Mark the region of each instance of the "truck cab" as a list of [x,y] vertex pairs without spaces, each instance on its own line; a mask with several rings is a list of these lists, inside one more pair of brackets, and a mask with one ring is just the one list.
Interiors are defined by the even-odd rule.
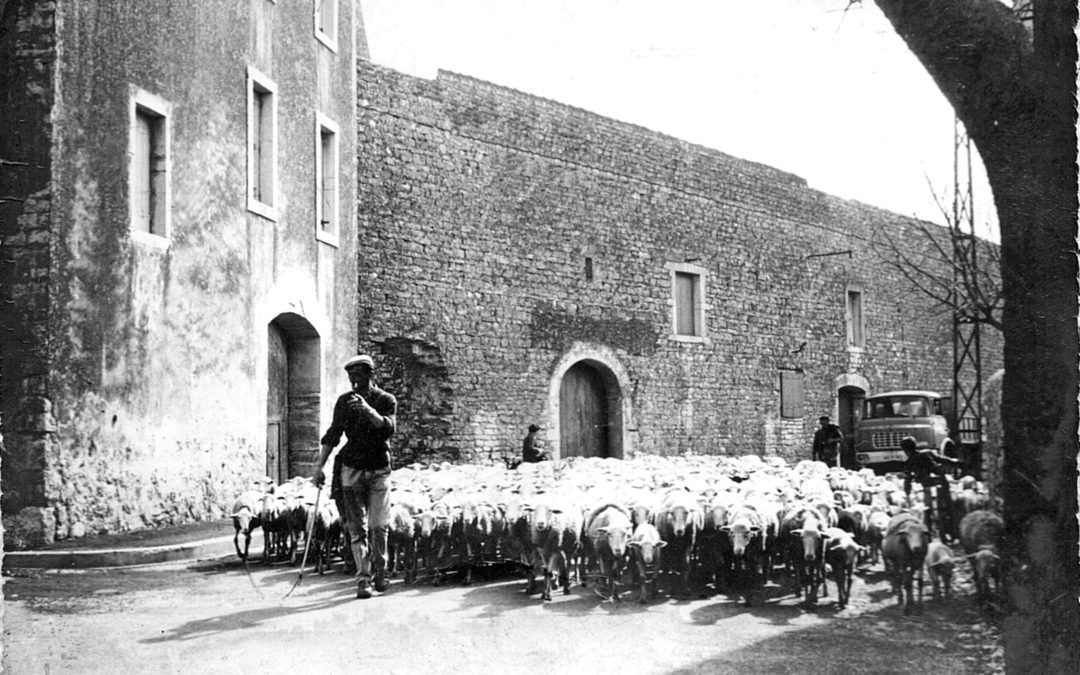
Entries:
[[860,468],[870,468],[879,473],[902,470],[906,456],[900,445],[901,439],[908,435],[916,439],[918,449],[933,449],[943,455],[956,458],[955,447],[950,435],[948,420],[950,399],[936,392],[927,390],[899,390],[869,396],[864,400],[862,415],[855,432],[855,458]]

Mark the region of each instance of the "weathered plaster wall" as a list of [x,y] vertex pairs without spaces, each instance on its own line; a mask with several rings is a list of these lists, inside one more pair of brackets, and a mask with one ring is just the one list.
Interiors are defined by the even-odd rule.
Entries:
[[[63,3],[55,14],[55,103],[37,121],[51,136],[51,155],[49,298],[33,300],[38,312],[47,310],[49,362],[40,404],[54,419],[38,490],[55,514],[58,537],[220,517],[253,478],[264,474],[267,406],[267,324],[282,312],[299,316],[318,331],[319,349],[306,363],[316,396],[307,402],[296,428],[318,427],[328,419],[333,397],[344,382],[339,364],[356,350],[354,185],[355,123],[354,16],[352,2],[340,2],[337,54],[315,40],[311,4],[220,0],[183,4],[119,0]],[[171,103],[171,230],[165,239],[132,236],[128,211],[129,105],[135,87]],[[252,65],[277,84],[278,219],[270,220],[247,210],[247,68]],[[314,159],[316,110],[340,124],[340,234],[338,247],[316,241]],[[309,473],[314,446],[295,447],[294,469]]]
[[[435,450],[432,457],[483,459],[518,453],[525,426],[539,420],[550,445],[558,445],[558,415],[550,395],[557,367],[577,344],[609,350],[628,375],[623,433],[637,452],[774,453],[792,458],[806,456],[818,414],[835,412],[835,378],[850,371],[862,374],[875,390],[909,385],[950,390],[952,349],[948,317],[927,312],[927,302],[875,257],[870,242],[883,227],[904,234],[914,231],[910,220],[889,212],[816,192],[796,176],[537,97],[444,71],[432,82],[362,62],[359,97],[359,203],[361,340],[397,360],[396,346],[407,340],[438,356],[439,411],[404,400],[397,451],[408,458]],[[707,269],[708,342],[690,343],[671,339],[670,277],[666,264],[688,261]],[[783,367],[806,371],[804,418],[784,421],[779,417],[779,374]],[[846,350],[845,301],[849,285],[863,289],[867,343],[862,354]],[[418,367],[399,362],[386,382],[415,396]],[[416,424],[404,410],[415,404],[424,423]],[[806,258],[810,254],[848,251],[849,255]]]

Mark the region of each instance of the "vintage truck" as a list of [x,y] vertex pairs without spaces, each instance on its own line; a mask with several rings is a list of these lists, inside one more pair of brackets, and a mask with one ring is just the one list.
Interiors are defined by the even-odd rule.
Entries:
[[862,414],[855,431],[854,446],[855,459],[860,467],[870,468],[879,473],[901,470],[906,456],[900,446],[900,440],[906,436],[914,437],[919,448],[931,448],[948,457],[957,458],[956,446],[950,436],[949,421],[951,398],[930,390],[899,390],[869,396],[864,400]]

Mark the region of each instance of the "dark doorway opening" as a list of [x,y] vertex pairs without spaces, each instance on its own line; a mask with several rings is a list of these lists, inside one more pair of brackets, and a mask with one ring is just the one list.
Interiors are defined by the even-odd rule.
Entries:
[[863,405],[866,393],[862,388],[848,385],[840,388],[838,392],[838,417],[837,424],[840,428],[844,436],[844,441],[841,456],[841,464],[844,468],[857,469],[858,465],[855,460],[854,443],[855,430],[861,418]]

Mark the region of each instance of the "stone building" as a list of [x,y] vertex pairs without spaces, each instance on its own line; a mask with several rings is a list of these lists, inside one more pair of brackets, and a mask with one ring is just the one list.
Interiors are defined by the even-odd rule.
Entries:
[[[565,105],[446,71],[427,81],[364,62],[359,67],[358,137],[360,342],[390,364],[387,386],[400,395],[398,458],[494,461],[518,454],[527,425],[539,422],[543,440],[556,454],[625,457],[638,453],[751,453],[804,459],[820,414],[828,414],[850,433],[862,396],[893,388],[952,389],[952,320],[881,260],[881,233],[891,232],[920,264],[946,275],[909,218],[809,189],[802,178]],[[991,373],[1001,362],[1000,341],[984,340],[984,368]]]
[[[2,478],[5,546],[16,547],[53,539],[220,517],[253,478],[308,475],[336,394],[347,385],[339,364],[359,349],[376,353],[379,379],[400,401],[396,459],[495,461],[518,453],[526,426],[539,422],[547,446],[559,454],[628,457],[636,453],[755,453],[804,458],[818,414],[831,414],[850,430],[860,396],[895,386],[951,389],[951,324],[874,254],[879,232],[911,233],[911,219],[813,191],[799,177],[557,103],[447,72],[427,81],[370,64],[359,10],[353,1],[202,0],[195,2],[0,0],[0,225]],[[987,373],[1000,363],[1000,346],[984,345]]]
[[4,521],[7,545],[220,517],[254,477],[310,474],[319,432],[346,380],[339,365],[356,350],[355,124],[356,60],[367,56],[360,17],[351,1],[202,0],[194,2],[8,0],[0,3],[0,159],[0,224],[3,239],[2,388]]

